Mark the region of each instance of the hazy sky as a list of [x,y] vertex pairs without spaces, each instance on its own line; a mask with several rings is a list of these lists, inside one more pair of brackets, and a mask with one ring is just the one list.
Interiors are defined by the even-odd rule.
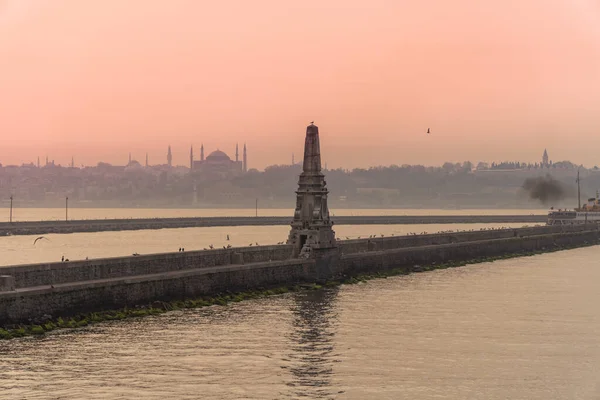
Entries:
[[233,157],[236,141],[248,143],[250,168],[290,162],[292,152],[301,157],[306,124],[313,120],[320,128],[323,157],[330,168],[411,163],[440,164],[445,161],[539,160],[545,146],[554,161],[566,159],[592,166],[600,162],[600,0],[219,0],[0,0],[0,164],[34,161],[38,155],[66,165],[74,154],[76,163],[95,164],[100,160],[124,165],[130,152],[142,163],[148,151],[151,163],[164,163],[167,145],[172,145],[175,163],[187,165],[191,143],[198,157],[201,142],[209,153],[218,147]]

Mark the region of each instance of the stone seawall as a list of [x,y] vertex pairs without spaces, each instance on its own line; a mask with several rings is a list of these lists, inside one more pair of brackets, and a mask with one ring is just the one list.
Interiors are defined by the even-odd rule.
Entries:
[[502,229],[491,230],[442,233],[420,235],[398,236],[363,239],[356,239],[346,240],[339,242],[339,247],[342,254],[348,254],[372,251],[390,250],[399,248],[456,243],[462,242],[508,238],[545,234],[549,233],[572,232],[577,232],[588,230],[590,226],[582,225],[574,225],[570,226],[543,226],[524,228]]
[[249,247],[155,254],[78,261],[60,262],[0,267],[0,275],[9,275],[15,277],[15,288],[21,288],[64,283],[134,276],[192,269],[208,268],[218,266],[276,261],[289,259],[292,251],[291,246],[285,245]]
[[354,275],[362,273],[375,273],[398,267],[407,267],[411,271],[418,271],[423,266],[434,263],[443,263],[501,256],[526,252],[549,250],[559,247],[567,247],[584,244],[597,244],[600,237],[598,230],[567,233],[553,233],[534,236],[486,240],[449,244],[423,246],[345,255],[340,260],[338,273],[349,275]]
[[319,281],[401,267],[409,271],[418,271],[422,265],[536,251],[551,250],[561,246],[573,246],[599,243],[599,228],[593,224],[587,226],[567,227],[547,227],[475,232],[441,235],[425,235],[417,240],[412,237],[398,237],[383,241],[385,249],[373,249],[368,240],[341,241],[339,250],[329,250],[318,259],[290,259],[291,247],[287,245],[140,256],[78,262],[29,265],[0,268],[0,326],[43,318],[64,316],[149,303],[156,300],[172,300],[280,285]]
[[[292,217],[200,217],[198,218],[167,218],[145,219],[117,219],[93,220],[47,221],[0,222],[0,236],[11,235],[40,235],[52,233],[68,233],[154,229],[225,226],[256,226],[289,225]],[[413,216],[397,215],[395,216],[337,216],[331,218],[337,225],[377,225],[400,224],[442,224],[465,223],[544,223],[548,220],[546,215],[477,215]]]
[[121,278],[91,281],[77,282],[49,287],[28,288],[20,291],[10,292],[0,292],[0,327],[10,323],[26,322],[31,319],[42,318],[46,315],[64,317],[78,314],[145,304],[152,301],[168,301],[196,297],[212,293],[241,291],[266,286],[286,285],[290,282],[299,282],[310,281],[316,274],[314,260],[294,260],[250,264],[243,266],[223,266]]

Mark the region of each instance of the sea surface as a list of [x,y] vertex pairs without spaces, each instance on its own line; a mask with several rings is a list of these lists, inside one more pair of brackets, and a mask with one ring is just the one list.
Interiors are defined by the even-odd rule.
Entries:
[[600,398],[600,246],[566,251],[370,281],[362,284],[282,295],[223,306],[172,312],[157,316],[98,324],[77,330],[55,331],[45,336],[0,341],[0,399],[254,399],[422,399],[551,400]]
[[[226,246],[270,245],[285,242],[290,230],[290,226],[242,226],[240,227],[213,227],[126,231],[61,234],[48,234],[36,241],[39,235],[22,235],[0,237],[0,266],[60,261],[63,256],[71,261],[131,255],[135,253],[144,254],[171,252],[178,252],[181,247],[187,251],[209,249],[211,245],[215,248]],[[365,238],[373,235],[378,236],[405,235],[409,233],[433,233],[443,231],[494,229],[502,227],[521,227],[523,223],[505,224],[435,224],[413,225],[406,224],[398,225],[341,225],[333,227],[337,237],[343,239]]]
[[[67,217],[72,220],[91,219],[117,219],[140,218],[208,217],[237,216],[287,216],[293,216],[293,209],[261,209],[255,210],[254,208],[240,209],[173,209],[163,208],[159,209],[141,208],[68,208],[68,217],[64,208],[22,208],[14,207],[13,212],[13,221],[34,221],[63,220]],[[547,214],[547,210],[539,209],[535,210],[513,209],[464,209],[460,210],[438,209],[330,209],[331,215],[349,216],[422,215],[514,215]],[[10,208],[0,208],[0,221],[10,221]]]

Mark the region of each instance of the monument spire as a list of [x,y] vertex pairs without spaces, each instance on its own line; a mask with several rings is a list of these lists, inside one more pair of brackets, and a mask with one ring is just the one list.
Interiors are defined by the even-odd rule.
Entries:
[[327,200],[328,192],[321,166],[320,144],[318,127],[312,123],[307,128],[306,133],[304,153],[303,170],[298,180],[297,200],[289,237],[287,243],[293,245],[293,256],[310,257],[312,252],[336,247],[335,234],[332,229],[333,223],[330,219]]
[[201,161],[204,161],[204,147],[202,143],[201,146]]
[[169,167],[172,167],[172,156],[171,147],[169,144],[168,148],[167,159],[167,163]]
[[244,173],[248,171],[247,160],[247,154],[246,143],[244,143],[243,152],[243,171]]
[[193,170],[193,163],[194,159],[193,152],[193,145],[191,145],[190,148],[190,170]]
[[235,161],[238,162],[239,162],[239,147],[237,142],[236,144]]

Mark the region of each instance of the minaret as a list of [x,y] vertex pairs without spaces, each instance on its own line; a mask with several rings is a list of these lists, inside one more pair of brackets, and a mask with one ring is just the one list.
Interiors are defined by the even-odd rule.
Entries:
[[149,153],[146,153],[146,157],[145,166],[146,168],[149,167],[148,154]]
[[333,223],[330,219],[327,200],[328,191],[321,169],[320,145],[318,127],[312,123],[307,127],[305,143],[303,169],[298,181],[297,200],[293,220],[291,224],[291,229],[287,243],[293,245],[293,256],[309,257],[314,251],[336,247],[335,234],[332,229]]
[[131,153],[129,153],[129,160],[128,165],[130,165],[132,160],[131,159]]
[[169,144],[168,148],[167,159],[167,163],[169,167],[172,167],[172,158],[171,147]]
[[190,171],[193,170],[193,163],[194,159],[193,154],[193,147],[191,144],[190,149]]
[[48,156],[46,156],[45,166],[48,166],[49,161],[48,160]]
[[246,143],[244,143],[243,152],[243,171],[245,174],[248,170],[247,161],[247,152]]
[[37,168],[40,168],[40,158],[38,155],[37,160]]
[[236,143],[236,150],[235,155],[236,159],[234,160],[237,162],[239,162],[239,152],[238,143]]
[[204,161],[204,147],[202,143],[201,146],[201,161]]
[[543,167],[547,167],[549,165],[548,156],[547,150],[545,148],[543,155],[542,161],[542,165]]
[[295,164],[295,160],[294,153],[292,153],[292,166],[296,165]]
[[70,167],[73,168],[75,167],[74,162],[74,157],[72,156],[71,164]]

